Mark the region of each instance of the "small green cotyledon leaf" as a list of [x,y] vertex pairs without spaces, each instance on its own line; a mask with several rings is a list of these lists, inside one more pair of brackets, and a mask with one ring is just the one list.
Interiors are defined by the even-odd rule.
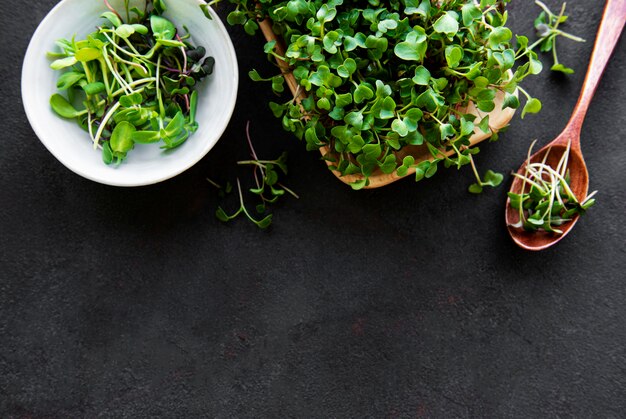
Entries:
[[390,119],[394,117],[395,116],[395,112],[396,104],[392,97],[388,96],[390,97],[386,97],[383,101],[382,108],[380,111],[379,115],[380,119]]
[[511,30],[505,27],[496,27],[492,29],[492,30],[488,38],[490,46],[493,48],[497,47],[499,44],[507,42],[512,38],[512,34]]
[[430,14],[431,6],[431,0],[405,0],[406,7],[404,11],[406,15],[410,15],[417,14],[423,18],[427,18]]
[[426,52],[428,45],[425,34],[418,30],[415,29],[407,35],[405,40],[397,44],[394,49],[394,54],[403,60],[410,61],[415,61],[422,62]]
[[458,14],[452,11],[447,11],[433,24],[433,28],[436,32],[440,33],[444,33],[448,35],[453,35],[457,33],[459,29]]
[[445,52],[446,62],[450,68],[456,68],[460,63],[463,57],[463,50],[460,46],[456,45],[451,45],[445,48]]
[[495,187],[499,186],[502,183],[503,179],[503,175],[499,173],[494,172],[491,170],[487,170],[483,180],[483,184]]
[[50,104],[52,108],[56,113],[62,117],[67,118],[75,118],[79,113],[67,100],[66,98],[59,94],[54,94],[50,100]]
[[541,102],[537,99],[536,98],[532,98],[528,100],[523,109],[521,118],[524,118],[526,114],[530,113],[535,114],[541,111],[542,107],[542,106]]
[[372,99],[374,96],[374,92],[367,86],[363,84],[360,84],[356,89],[353,94],[355,103],[359,104],[366,100]]
[[132,149],[134,144],[132,137],[133,134],[136,130],[135,126],[126,121],[122,121],[115,127],[111,135],[110,144],[111,148],[114,152],[125,153]]
[[151,28],[154,35],[156,39],[163,40],[172,40],[176,33],[176,29],[172,22],[165,18],[157,15],[152,15],[150,19]]
[[333,20],[336,16],[337,12],[336,8],[332,7],[331,7],[327,4],[322,4],[320,8],[317,12],[316,16],[319,21],[323,23],[329,22]]
[[553,71],[555,71],[560,72],[566,74],[573,74],[574,72],[574,70],[561,64],[556,64],[551,67],[552,72]]
[[75,56],[69,56],[69,57],[58,59],[53,62],[50,64],[50,68],[54,70],[59,70],[68,67],[72,66],[78,62],[78,61]]
[[462,6],[461,13],[462,11],[462,15],[463,25],[467,26],[471,25],[474,20],[481,19],[482,13],[478,7],[474,3],[470,2]]
[[415,68],[415,75],[412,79],[412,80],[415,84],[424,86],[428,86],[431,77],[431,73],[424,66],[420,65]]

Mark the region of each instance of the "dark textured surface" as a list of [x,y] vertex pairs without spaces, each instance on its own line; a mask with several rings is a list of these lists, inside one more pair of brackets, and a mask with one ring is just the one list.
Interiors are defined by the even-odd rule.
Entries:
[[[282,131],[263,103],[272,98],[267,86],[251,83],[245,75],[249,68],[271,69],[259,49],[263,43],[231,30],[239,55],[242,82],[236,113],[222,141],[200,164],[174,179],[148,188],[122,189],[99,185],[74,175],[52,157],[33,134],[22,109],[19,88],[21,62],[31,33],[56,1],[48,0],[4,10],[0,17],[2,129],[0,151],[0,417],[402,417],[436,418],[447,417],[623,417],[626,410],[626,250],[625,246],[626,156],[624,137],[626,49],[622,40],[603,80],[584,127],[583,148],[591,173],[591,188],[600,190],[598,205],[559,246],[539,254],[523,253],[509,240],[502,220],[506,185],[477,198],[467,193],[471,170],[448,170],[419,185],[408,179],[377,191],[353,192],[326,171],[316,155]],[[578,95],[601,13],[602,1],[572,0],[570,30],[590,40],[584,45],[560,42],[561,60],[578,70],[572,77],[543,74],[526,84],[544,103],[545,111],[522,122],[517,117],[503,141],[485,146],[477,162],[504,173],[518,167],[533,137],[547,143],[565,125]],[[204,179],[207,175],[219,181],[234,176],[234,161],[245,156],[244,127],[249,118],[259,154],[272,158],[285,149],[291,154],[288,184],[302,195],[300,200],[287,199],[277,208],[274,227],[265,233],[242,221],[223,226],[212,216],[219,199]],[[528,0],[516,0],[511,7],[511,25],[516,33],[529,33],[538,9]]]

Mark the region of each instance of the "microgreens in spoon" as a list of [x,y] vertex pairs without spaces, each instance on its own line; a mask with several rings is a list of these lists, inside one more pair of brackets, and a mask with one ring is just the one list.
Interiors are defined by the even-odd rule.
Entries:
[[535,140],[529,149],[524,174],[514,173],[512,174],[523,181],[520,193],[509,192],[510,205],[519,212],[519,221],[511,227],[528,231],[536,231],[541,230],[557,234],[564,233],[557,227],[572,220],[574,216],[584,215],[589,208],[595,204],[595,196],[597,191],[592,192],[580,203],[570,188],[570,180],[568,168],[568,162],[571,144],[568,145],[555,169],[546,163],[551,149],[547,150],[541,162],[531,162],[532,150],[536,142]]

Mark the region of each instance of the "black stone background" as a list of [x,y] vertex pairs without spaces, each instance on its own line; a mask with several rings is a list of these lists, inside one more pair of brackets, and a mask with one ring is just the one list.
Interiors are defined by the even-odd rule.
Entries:
[[[129,189],[100,185],[77,176],[59,164],[37,139],[25,118],[19,91],[21,63],[30,37],[55,0],[33,2],[2,2],[0,32],[2,126],[0,150],[0,417],[49,418],[84,417],[404,417],[410,418],[495,417],[539,418],[544,417],[618,418],[626,415],[626,252],[625,245],[626,155],[624,137],[626,50],[622,39],[602,81],[583,130],[583,147],[591,175],[591,188],[600,190],[598,205],[559,246],[538,254],[520,251],[508,237],[503,219],[506,185],[477,197],[465,192],[472,179],[471,171],[450,169],[418,184],[408,179],[379,190],[355,192],[335,179],[316,155],[283,131],[264,103],[274,98],[267,85],[252,83],[245,74],[254,67],[268,74],[273,69],[260,50],[264,42],[246,36],[240,28],[230,29],[238,53],[241,81],[237,107],[230,126],[214,150],[196,166],[174,179],[153,186]],[[578,71],[568,78],[545,72],[525,85],[544,102],[544,111],[523,121],[517,117],[502,141],[484,146],[477,160],[481,168],[507,172],[518,167],[534,137],[545,143],[558,134],[567,121],[578,95],[601,14],[602,0],[570,0],[568,29],[589,39],[583,45],[560,41],[561,60]],[[300,200],[286,198],[276,209],[274,227],[262,232],[242,219],[224,226],[212,215],[220,200],[204,178],[235,179],[235,161],[247,156],[243,129],[249,119],[259,155],[272,158],[287,150],[290,157],[287,184],[302,195]],[[510,8],[511,25],[515,32],[532,35],[532,20],[540,10],[529,0],[515,0]],[[549,0],[555,10],[561,2]]]

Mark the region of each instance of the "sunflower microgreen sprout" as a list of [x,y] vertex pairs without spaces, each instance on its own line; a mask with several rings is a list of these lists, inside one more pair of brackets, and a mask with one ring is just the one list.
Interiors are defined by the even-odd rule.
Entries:
[[63,118],[76,119],[79,125],[87,131],[95,148],[101,148],[103,163],[121,163],[136,144],[161,143],[161,149],[173,149],[183,144],[198,127],[196,116],[198,98],[195,84],[213,72],[214,58],[205,56],[206,52],[202,46],[195,47],[189,42],[190,34],[179,34],[173,23],[162,16],[166,8],[164,0],[146,0],[144,8],[130,8],[129,0],[124,0],[124,12],[116,11],[107,0],[102,0],[109,10],[100,16],[105,22],[83,40],[63,39],[56,42],[61,51],[48,54],[54,60],[49,67],[55,70],[64,70],[57,82],[57,88],[67,95],[56,93],[49,99],[52,110]]

